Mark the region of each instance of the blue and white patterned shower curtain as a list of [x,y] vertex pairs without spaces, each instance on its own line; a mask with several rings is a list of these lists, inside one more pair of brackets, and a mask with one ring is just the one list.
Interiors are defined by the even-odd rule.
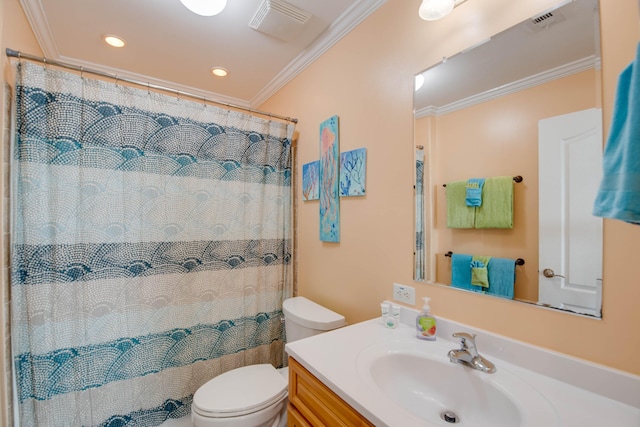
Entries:
[[415,167],[416,171],[415,192],[415,236],[414,259],[414,281],[425,281],[425,266],[426,260],[424,238],[425,238],[424,207],[424,148],[416,148],[416,160]]
[[12,342],[21,426],[151,426],[189,413],[192,395],[201,384],[225,371],[248,364],[271,363],[279,367],[284,361],[281,301],[291,293],[291,124],[274,122],[186,100],[83,77],[31,63],[19,63],[16,87],[16,129],[14,135],[12,170],[13,191],[12,270]]

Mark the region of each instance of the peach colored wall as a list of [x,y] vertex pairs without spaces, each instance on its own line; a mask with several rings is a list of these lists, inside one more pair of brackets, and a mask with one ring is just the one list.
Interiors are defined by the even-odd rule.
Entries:
[[[444,256],[447,251],[512,258],[523,258],[526,265],[518,267],[515,288],[515,298],[527,301],[538,301],[538,151],[537,126],[540,119],[596,107],[595,70],[592,69],[441,116],[435,119],[435,141],[437,149],[432,150],[432,190],[435,196],[434,245],[437,282],[449,284],[451,276],[451,259]],[[447,228],[445,190],[441,185],[451,181],[465,180],[475,176],[510,176],[523,175],[524,181],[514,186],[514,227],[510,229],[493,229],[487,230]]]
[[[640,227],[606,219],[604,229],[603,320],[597,320],[523,304],[412,281],[413,198],[413,155],[412,77],[416,72],[481,40],[554,5],[557,0],[497,0],[467,1],[442,21],[422,22],[417,15],[418,1],[388,0],[382,7],[259,108],[299,118],[298,165],[318,159],[318,124],[336,113],[340,118],[340,139],[341,151],[367,146],[367,196],[360,198],[343,198],[341,202],[341,242],[336,244],[321,243],[318,237],[318,202],[300,202],[298,214],[299,293],[346,315],[351,323],[378,316],[380,299],[391,298],[392,282],[415,285],[418,297],[428,295],[433,298],[431,306],[435,314],[537,345],[640,375],[637,356],[640,352],[639,328],[640,324],[640,285],[634,266],[640,265]],[[638,5],[636,0],[601,1],[602,29],[604,127],[608,130],[617,76],[633,58],[638,37]]]

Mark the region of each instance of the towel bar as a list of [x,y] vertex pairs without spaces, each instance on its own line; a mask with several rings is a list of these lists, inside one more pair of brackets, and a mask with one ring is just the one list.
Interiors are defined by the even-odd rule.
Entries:
[[[515,261],[515,264],[521,266],[525,264],[525,260],[521,258],[517,258]],[[443,255],[446,257],[450,257],[453,255],[453,251],[449,251]]]
[[[519,176],[514,176],[513,179],[514,182],[519,183],[523,181],[523,177],[518,175]],[[443,184],[443,187],[446,187],[446,184]]]

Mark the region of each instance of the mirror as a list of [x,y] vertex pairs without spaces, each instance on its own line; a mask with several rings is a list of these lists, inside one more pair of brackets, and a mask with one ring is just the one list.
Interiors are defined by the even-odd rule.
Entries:
[[[602,220],[590,214],[600,178],[602,147],[602,124],[600,86],[600,42],[598,0],[574,0],[564,2],[438,63],[417,75],[414,99],[415,143],[425,147],[424,160],[424,217],[416,218],[425,223],[425,273],[427,281],[451,286],[452,254],[469,254],[523,260],[524,264],[515,266],[514,300],[601,318]],[[447,228],[446,183],[501,176],[522,177],[522,182],[513,184],[513,227],[503,229]],[[487,293],[486,288],[476,287],[473,291]]]

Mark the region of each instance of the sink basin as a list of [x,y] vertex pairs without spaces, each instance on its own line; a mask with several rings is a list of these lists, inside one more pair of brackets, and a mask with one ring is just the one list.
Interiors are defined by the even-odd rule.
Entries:
[[415,343],[393,342],[376,345],[363,350],[358,356],[356,363],[358,374],[371,388],[372,392],[383,394],[402,410],[407,411],[418,419],[415,424],[441,426],[451,425],[481,427],[551,427],[559,425],[558,417],[553,407],[544,397],[522,379],[504,369],[496,362],[497,372],[490,375],[449,361],[446,353],[456,345],[416,341]]

